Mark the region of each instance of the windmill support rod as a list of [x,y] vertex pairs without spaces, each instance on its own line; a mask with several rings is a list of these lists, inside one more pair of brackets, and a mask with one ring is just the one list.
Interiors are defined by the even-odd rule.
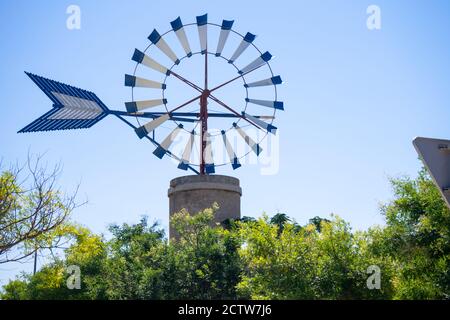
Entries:
[[208,90],[208,51],[207,44],[206,44],[205,61],[205,68],[204,85],[204,90]]
[[[108,113],[110,114],[122,116],[138,117],[143,118],[149,118],[154,119],[162,115],[167,114],[164,112],[156,112],[152,113],[146,112],[141,112],[131,113],[124,111],[119,111],[113,110]],[[195,122],[198,120],[187,118],[183,118],[183,116],[179,114],[175,113],[176,114],[172,113],[170,119],[173,120],[181,122]],[[186,115],[189,116],[194,116],[192,115]]]
[[208,58],[207,41],[206,43],[204,65],[204,89],[201,96],[200,101],[200,110],[201,132],[201,138],[200,145],[201,143],[200,153],[201,151],[200,160],[201,158],[200,165],[200,174],[205,176],[205,152],[207,141],[206,141],[208,126],[208,112],[207,107],[209,94],[208,85]]
[[207,124],[208,113],[207,108],[207,99],[209,94],[209,90],[204,90],[204,94],[203,92],[201,99],[200,97],[200,110],[201,132],[201,138],[200,142],[201,144],[200,153],[201,151],[200,158],[200,174],[203,175],[205,174],[205,156],[206,142],[207,144],[206,138],[208,125]]
[[[139,117],[144,118],[156,118],[162,115],[166,114],[166,112],[145,112],[129,113],[125,111],[112,111],[110,114],[125,116]],[[170,114],[174,117],[193,117],[200,118],[200,112],[173,112]],[[208,117],[213,117],[236,118],[242,117],[233,113],[208,113]],[[264,116],[257,115],[253,116],[256,118],[267,117],[271,116]],[[186,121],[193,119],[185,119]],[[192,120],[195,121],[197,120]]]

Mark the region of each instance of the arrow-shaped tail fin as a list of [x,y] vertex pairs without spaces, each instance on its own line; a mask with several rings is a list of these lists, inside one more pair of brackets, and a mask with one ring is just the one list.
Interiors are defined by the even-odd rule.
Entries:
[[109,114],[109,110],[106,106],[94,93],[36,75],[25,72],[35,83],[53,102],[53,107],[51,110],[23,128],[18,132],[31,132],[89,128]]

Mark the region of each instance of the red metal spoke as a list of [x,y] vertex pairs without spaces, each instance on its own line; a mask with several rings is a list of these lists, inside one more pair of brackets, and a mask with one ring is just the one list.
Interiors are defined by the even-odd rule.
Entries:
[[205,74],[204,85],[204,89],[207,90],[208,88],[208,59],[207,42],[206,44],[205,61]]
[[169,111],[168,110],[168,114],[170,114],[179,109],[199,99],[203,96],[201,95],[198,96],[188,101],[173,109]]
[[184,82],[193,88],[200,92],[203,92],[203,89],[198,86],[185,78],[178,74],[172,71],[170,71],[170,74],[174,75],[177,78],[183,82]]
[[265,64],[263,64],[261,65],[238,76],[219,85],[210,90],[210,92],[212,92],[234,81],[256,70],[263,66]]
[[201,123],[201,138],[200,145],[201,143],[200,152],[200,174],[206,174],[205,151],[207,142],[208,118],[208,110],[207,106],[209,98],[228,110],[234,114],[239,118],[243,119],[250,124],[258,129],[263,130],[262,128],[255,123],[233,109],[212,95],[211,92],[216,90],[254,71],[263,65],[259,66],[232,79],[218,86],[211,90],[208,90],[208,53],[206,49],[204,64],[204,88],[202,88],[175,72],[171,71],[169,72],[178,79],[190,86],[202,94],[184,103],[168,112],[170,114],[179,109],[193,102],[198,99],[200,99],[200,111],[199,116]]
[[201,151],[200,157],[201,161],[200,162],[200,172],[203,176],[206,172],[205,155],[205,151],[207,143],[206,138],[207,138],[208,122],[207,124],[208,116],[208,111],[207,106],[208,102],[207,100],[209,95],[208,86],[208,56],[207,41],[206,37],[206,42],[204,66],[204,90],[202,91],[202,95],[200,101],[200,110],[201,130],[200,153]]
[[220,100],[213,96],[214,95],[209,94],[209,98],[210,98],[214,101],[230,111],[234,114],[238,116],[240,118],[246,121],[257,128],[264,131],[264,129],[259,126],[242,115],[237,112],[227,105]]

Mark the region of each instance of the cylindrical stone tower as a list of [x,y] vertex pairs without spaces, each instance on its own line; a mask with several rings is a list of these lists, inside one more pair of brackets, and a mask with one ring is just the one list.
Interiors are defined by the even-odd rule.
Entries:
[[[210,208],[214,202],[217,202],[220,208],[216,213],[214,222],[222,223],[225,220],[231,218],[236,219],[240,219],[240,200],[242,192],[241,188],[239,184],[239,179],[233,177],[221,175],[192,175],[175,178],[171,180],[168,192],[169,202],[169,212],[170,216],[184,208],[191,214],[195,214],[206,208]],[[174,237],[174,231],[170,225],[169,234],[170,238]]]

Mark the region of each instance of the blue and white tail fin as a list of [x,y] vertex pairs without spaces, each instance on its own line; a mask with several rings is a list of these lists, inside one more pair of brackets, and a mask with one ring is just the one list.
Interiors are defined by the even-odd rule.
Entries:
[[58,130],[76,129],[89,128],[105,117],[109,114],[109,110],[103,102],[92,92],[81,89],[52,80],[40,76],[25,72],[33,81],[53,102],[53,108],[49,111],[19,131],[19,133],[26,132],[49,131]]

